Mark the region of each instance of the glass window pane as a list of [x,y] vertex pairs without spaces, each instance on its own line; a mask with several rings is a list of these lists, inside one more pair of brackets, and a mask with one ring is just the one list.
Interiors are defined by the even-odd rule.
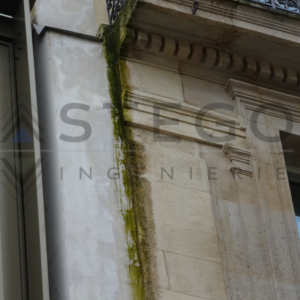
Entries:
[[299,238],[300,236],[300,217],[298,216],[296,216],[296,220],[299,234]]

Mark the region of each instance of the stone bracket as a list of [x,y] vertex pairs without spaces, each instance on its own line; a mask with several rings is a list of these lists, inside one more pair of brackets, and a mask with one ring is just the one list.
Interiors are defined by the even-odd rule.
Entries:
[[233,174],[239,174],[247,176],[252,177],[253,174],[251,166],[251,153],[249,150],[240,148],[232,144],[228,143],[225,143],[223,147],[223,152],[228,158],[231,163],[232,167],[231,165],[230,172]]

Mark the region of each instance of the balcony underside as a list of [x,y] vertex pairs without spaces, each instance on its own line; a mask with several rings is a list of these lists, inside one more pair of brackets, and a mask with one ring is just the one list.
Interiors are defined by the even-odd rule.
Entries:
[[220,50],[245,56],[250,57],[284,67],[300,70],[300,19],[298,15],[294,14],[285,15],[277,12],[278,10],[265,9],[260,5],[245,5],[250,1],[202,0],[199,4],[199,9],[194,16],[191,12],[191,5],[192,1],[158,1],[154,2],[149,0],[140,2],[137,7],[129,26],[136,29],[184,40],[194,43],[216,48]]

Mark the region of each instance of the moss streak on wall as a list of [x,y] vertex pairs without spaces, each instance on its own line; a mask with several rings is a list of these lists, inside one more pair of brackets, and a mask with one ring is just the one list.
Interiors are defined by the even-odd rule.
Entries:
[[[130,131],[126,130],[125,126],[122,101],[123,97],[123,91],[127,88],[124,84],[126,81],[122,73],[119,57],[121,45],[127,34],[127,30],[126,26],[138,0],[127,0],[125,7],[122,10],[114,26],[101,26],[99,30],[99,35],[101,34],[103,38],[104,49],[108,67],[107,75],[109,82],[109,88],[111,99],[113,105],[112,114],[113,127],[116,147],[115,146],[117,166],[120,173],[122,181],[116,179],[116,192],[120,199],[128,247],[127,249],[129,261],[129,275],[131,282],[133,300],[151,299],[146,295],[148,290],[146,282],[149,282],[147,274],[149,274],[149,268],[141,268],[150,264],[143,263],[140,266],[140,261],[145,261],[141,257],[149,257],[149,255],[144,255],[145,250],[141,250],[138,241],[139,241],[138,232],[143,232],[142,228],[137,229],[139,223],[136,217],[137,213],[132,198],[132,188],[137,187],[137,183],[133,184],[134,179],[138,182],[136,176],[130,176],[130,172],[134,175],[137,162],[135,156],[129,155],[131,147],[128,141],[128,137],[132,135]],[[123,88],[122,83],[121,77],[123,77]]]
[[[155,291],[154,287],[157,279],[154,275],[153,268],[155,265],[155,259],[152,258],[151,248],[149,246],[149,240],[152,240],[153,245],[153,233],[155,229],[153,219],[153,215],[151,193],[151,184],[147,179],[141,178],[141,174],[145,174],[146,166],[145,151],[144,146],[138,143],[132,139],[128,138],[128,146],[131,151],[128,154],[127,169],[130,176],[130,184],[134,206],[134,210],[138,233],[139,254],[142,268],[144,291],[144,300],[152,300],[156,299]],[[131,127],[127,127],[128,137],[133,136]]]

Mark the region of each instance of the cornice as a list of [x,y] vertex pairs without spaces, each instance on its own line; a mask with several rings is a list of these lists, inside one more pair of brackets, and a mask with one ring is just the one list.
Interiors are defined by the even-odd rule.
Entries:
[[225,91],[234,99],[237,97],[249,97],[258,98],[262,101],[279,102],[277,103],[283,102],[286,104],[294,104],[295,107],[299,106],[300,102],[300,97],[277,91],[266,88],[261,87],[245,82],[233,79],[229,79],[229,80],[225,87]]
[[[160,132],[168,135],[179,136],[219,147],[223,147],[225,142],[216,142],[220,136],[229,135],[233,137],[237,143],[243,144],[246,138],[245,130],[241,125],[238,118],[231,117],[215,111],[202,111],[199,107],[182,102],[175,101],[172,99],[142,92],[136,91],[126,92],[124,99],[124,111],[125,121],[131,125],[146,128],[155,132]],[[204,131],[204,135],[199,134],[196,126],[200,126]],[[171,126],[170,121],[174,123]]]
[[[221,124],[233,126],[236,129],[240,129],[243,131],[245,130],[241,128],[240,123],[238,119],[215,111],[202,111],[200,107],[183,102],[181,102],[165,97],[134,90],[136,91],[127,91],[124,98],[125,102],[125,106],[131,103],[129,107],[133,109],[141,110],[143,106],[144,107],[148,106],[147,112],[153,113],[153,108],[159,108],[163,110],[175,113],[182,116],[182,118],[186,117],[192,119],[192,123],[195,124],[195,118],[200,118],[200,117],[213,122],[218,122],[221,126]],[[244,134],[240,135],[244,137]]]
[[[243,56],[237,53],[230,52],[226,52],[220,49],[194,43],[184,40],[180,40],[173,37],[160,35],[159,34],[131,29],[131,37],[128,37],[124,46],[123,54],[128,57],[130,52],[137,57],[136,53],[143,53],[178,62],[178,68],[182,68],[183,64],[192,66],[190,74],[197,74],[197,68],[200,69],[206,68],[224,74],[228,77],[235,77],[252,81],[259,82],[264,85],[270,86],[275,89],[289,89],[289,92],[299,93],[300,89],[300,71],[282,66],[272,64],[267,61],[263,61],[255,58],[256,57]],[[140,55],[142,61],[144,57]]]
[[[273,90],[268,89],[244,82],[232,79],[230,79],[226,85],[225,90],[231,97],[231,98],[237,102],[239,107],[243,106],[246,109],[263,113],[272,116],[283,119],[288,120],[295,122],[300,123],[300,97],[295,96]],[[240,107],[240,113],[245,114],[241,112],[244,110]],[[242,126],[244,121],[240,120]]]
[[234,100],[238,99],[244,101],[253,101],[258,104],[262,104],[265,106],[271,105],[274,109],[279,108],[285,108],[290,110],[295,113],[300,115],[300,97],[277,91],[266,88],[260,87],[256,85],[233,79],[230,79],[226,85],[225,90],[231,97]]
[[[245,110],[256,111],[266,115],[295,122],[300,123],[300,98],[286,94],[274,91],[236,80],[230,79],[225,89],[236,103],[239,112],[235,118],[215,111],[206,111],[197,106],[182,102],[169,98],[134,90],[126,92],[123,105],[125,121],[133,126],[142,127],[157,133],[163,133],[167,135],[181,137],[223,148],[224,155],[227,155],[232,167],[232,173],[238,173],[240,169],[245,171],[244,175],[251,176],[251,150],[247,149],[245,119],[246,114]],[[223,142],[219,139],[224,136],[231,137],[235,144]]]

